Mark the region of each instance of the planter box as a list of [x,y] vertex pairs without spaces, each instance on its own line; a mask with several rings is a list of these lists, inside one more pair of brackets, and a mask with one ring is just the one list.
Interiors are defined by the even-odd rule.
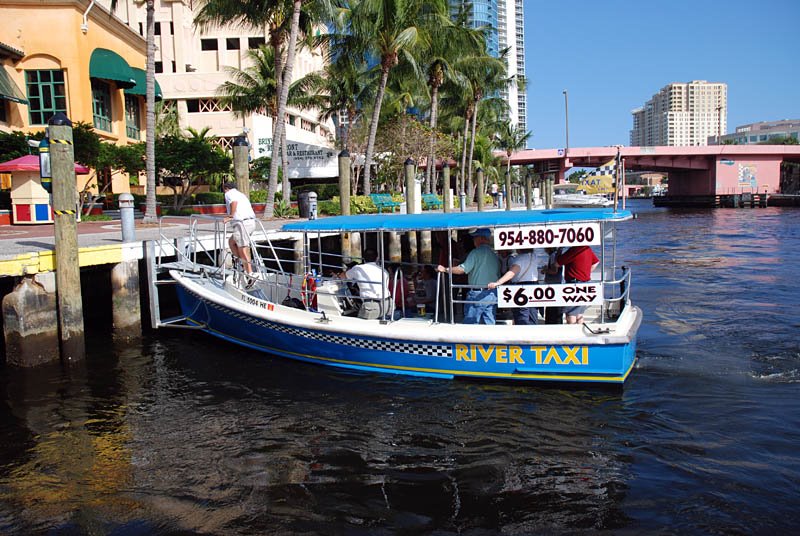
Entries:
[[[156,209],[156,214],[159,218],[162,214],[161,204],[157,202]],[[142,203],[139,208],[142,213],[146,213],[146,203]]]
[[[103,213],[103,204],[99,203],[94,205],[89,213],[89,215],[102,215]],[[86,203],[83,208],[83,210],[82,214],[86,215],[85,214],[85,210],[90,206]]]

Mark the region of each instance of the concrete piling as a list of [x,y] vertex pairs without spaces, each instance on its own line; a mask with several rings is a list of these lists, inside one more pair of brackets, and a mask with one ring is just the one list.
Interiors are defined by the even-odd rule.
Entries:
[[25,276],[11,293],[3,297],[2,306],[7,363],[12,366],[31,367],[59,360],[58,317],[56,311],[55,273],[50,272],[32,276]]
[[138,261],[133,260],[120,263],[114,266],[111,271],[113,334],[114,338],[127,339],[135,339],[141,337],[141,314]]

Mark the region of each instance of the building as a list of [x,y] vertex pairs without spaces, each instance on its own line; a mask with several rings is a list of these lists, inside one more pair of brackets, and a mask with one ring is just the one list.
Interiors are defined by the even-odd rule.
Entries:
[[525,89],[526,78],[525,73],[524,16],[523,0],[476,0],[469,2],[462,0],[450,0],[452,13],[465,6],[471,8],[468,14],[468,22],[471,27],[487,27],[486,40],[487,53],[498,58],[501,50],[509,49],[506,55],[507,74],[513,81],[507,88],[501,91],[500,96],[509,104],[509,120],[521,130],[527,131],[527,95]]
[[726,130],[727,104],[727,85],[723,83],[713,83],[702,80],[697,80],[687,83],[672,83],[664,87],[643,106],[632,111],[633,119],[633,127],[630,133],[630,146],[702,146],[708,144],[709,137],[721,137]]
[[[740,145],[766,143],[777,138],[793,138],[800,141],[800,119],[790,120],[785,120],[752,123],[736,127],[735,132],[731,134],[726,134],[721,137],[721,143],[731,143]],[[709,144],[716,143],[716,140],[709,139]]]
[[[271,156],[272,144],[273,117],[254,113],[244,118],[236,116],[231,108],[223,105],[217,95],[218,87],[231,79],[230,69],[246,69],[249,65],[248,52],[268,43],[267,28],[256,30],[241,26],[226,26],[209,28],[202,30],[194,26],[195,10],[200,9],[196,2],[155,0],[156,77],[163,91],[165,104],[177,111],[180,127],[200,130],[210,126],[210,133],[223,148],[229,149],[235,138],[245,133],[252,147],[252,157]],[[321,154],[326,156],[334,141],[333,121],[321,121],[314,111],[289,108],[285,116],[290,173],[291,178],[306,177],[316,174],[336,176],[339,168],[322,165],[313,159]],[[141,37],[146,36],[146,3],[135,0],[119,1],[115,12]],[[293,80],[322,69],[325,61],[321,53],[300,47],[293,68]]]
[[[98,135],[106,142],[124,144],[140,141],[144,136],[144,95],[145,39],[103,8],[87,0],[6,0],[0,6],[0,95],[0,130],[31,133],[43,130],[52,116],[59,112],[65,113],[72,121],[92,124]],[[114,192],[128,192],[128,175],[120,174],[99,176],[100,187],[107,186]],[[78,189],[83,190],[86,180],[94,180],[94,175],[78,177]]]

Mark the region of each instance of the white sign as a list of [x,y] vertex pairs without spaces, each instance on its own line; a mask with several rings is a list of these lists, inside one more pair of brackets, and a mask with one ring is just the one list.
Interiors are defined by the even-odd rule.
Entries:
[[603,300],[603,284],[598,282],[545,285],[532,284],[516,285],[506,285],[498,287],[498,308],[510,308],[589,305],[601,304]]
[[514,228],[494,228],[494,246],[496,250],[508,250],[534,248],[576,246],[585,245],[589,246],[601,244],[600,226],[598,222],[577,224],[562,224],[531,226]]
[[[338,177],[338,152],[332,148],[287,140],[287,156],[288,174],[290,178],[325,178]],[[253,117],[254,154],[255,158],[272,156],[273,143],[272,136],[272,118],[255,113]]]

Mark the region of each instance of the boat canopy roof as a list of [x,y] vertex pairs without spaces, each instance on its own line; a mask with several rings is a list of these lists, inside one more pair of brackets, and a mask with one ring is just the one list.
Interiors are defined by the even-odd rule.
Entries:
[[629,210],[597,209],[577,208],[579,209],[557,209],[522,211],[454,212],[448,213],[402,214],[382,214],[328,217],[314,220],[292,222],[283,225],[282,231],[307,232],[341,232],[437,230],[506,227],[513,227],[574,222],[588,222],[603,221],[610,222],[623,221],[633,218],[632,214]]

